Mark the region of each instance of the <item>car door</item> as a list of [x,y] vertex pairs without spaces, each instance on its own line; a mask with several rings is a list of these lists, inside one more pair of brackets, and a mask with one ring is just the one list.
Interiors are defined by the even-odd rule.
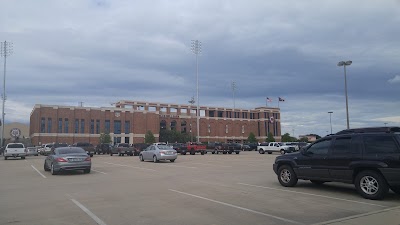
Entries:
[[47,167],[50,168],[51,163],[52,165],[53,154],[54,156],[54,151],[53,149],[47,154],[49,155],[45,157],[47,158],[45,159]]
[[329,167],[329,172],[331,177],[336,180],[347,181],[352,181],[352,170],[351,168],[353,164],[362,159],[360,144],[360,136],[352,135],[345,135],[343,136],[338,136],[334,138],[332,144],[331,153],[326,160]]
[[328,138],[318,141],[311,145],[300,155],[294,160],[297,164],[298,168],[298,173],[297,171],[299,177],[304,177],[308,179],[329,179],[330,176],[328,166],[326,160],[328,156],[330,147],[332,142],[331,138]]

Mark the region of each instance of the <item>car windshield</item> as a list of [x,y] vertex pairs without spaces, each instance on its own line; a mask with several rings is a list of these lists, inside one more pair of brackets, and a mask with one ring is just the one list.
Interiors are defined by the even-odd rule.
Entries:
[[170,146],[166,145],[158,145],[158,148],[162,150],[172,150],[174,149]]
[[73,148],[69,149],[56,149],[56,153],[61,154],[59,155],[66,154],[74,154],[81,153],[86,154],[86,151],[82,149],[76,148]]
[[21,144],[10,144],[9,143],[8,148],[23,148],[25,147]]

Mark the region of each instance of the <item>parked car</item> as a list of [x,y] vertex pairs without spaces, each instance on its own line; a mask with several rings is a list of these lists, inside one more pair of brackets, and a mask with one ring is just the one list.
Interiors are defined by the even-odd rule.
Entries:
[[71,146],[76,147],[80,147],[85,150],[87,154],[91,157],[93,157],[95,150],[95,146],[94,148],[93,144],[86,142],[78,142],[74,144]]
[[206,146],[206,152],[212,152],[210,153],[215,154],[216,150],[223,144],[219,142],[209,142]]
[[256,151],[257,149],[258,143],[247,143],[246,145],[250,146],[250,150],[248,151],[254,151],[252,150]]
[[109,154],[112,147],[113,146],[109,143],[101,143],[97,145],[95,150],[95,154]]
[[213,153],[213,154],[217,154],[221,153],[226,154],[232,154],[234,151],[237,154],[239,154],[242,148],[243,147],[239,144],[235,143],[222,143],[222,145],[217,147]]
[[62,147],[66,147],[70,146],[66,143],[55,143],[51,146],[51,150],[54,150],[55,148]]
[[134,155],[137,156],[141,153],[140,152],[147,148],[149,145],[150,147],[150,144],[144,143],[137,143],[133,144],[134,151]]
[[270,142],[267,144],[263,143],[258,146],[257,147],[258,152],[261,154],[265,154],[266,151],[268,154],[272,154],[272,152],[280,152],[280,154],[284,154],[288,153],[295,152],[295,147],[293,146],[289,146],[279,142]]
[[185,155],[187,151],[187,144],[181,143],[174,143],[169,146],[172,146],[177,152],[178,153],[179,153],[183,155]]
[[251,151],[252,149],[248,144],[244,144],[243,146],[242,144],[242,150],[245,151]]
[[151,160],[155,163],[159,162],[161,160],[169,160],[170,162],[174,162],[177,158],[177,151],[172,148],[171,146],[158,144],[159,145],[153,144],[140,153],[139,157],[140,161]]
[[79,147],[59,147],[52,150],[51,152],[46,158],[44,162],[44,171],[51,171],[51,175],[55,175],[62,171],[82,170],[86,173],[90,173],[91,169],[91,157],[87,155],[87,152],[83,148]]
[[371,128],[364,128],[344,130],[333,135],[329,135],[318,140],[307,147],[296,153],[286,155],[278,156],[273,164],[273,168],[281,185],[287,187],[295,186],[299,179],[309,180],[313,183],[319,185],[329,181],[348,183],[354,184],[359,194],[365,198],[374,200],[379,199],[383,199],[389,188],[395,193],[400,194],[400,127],[375,127]]
[[41,155],[48,155],[51,151],[51,149],[53,145],[53,143],[46,143],[48,144],[44,144],[40,151]]
[[26,155],[29,156],[37,156],[39,155],[38,150],[38,148],[36,147],[26,147]]
[[129,145],[128,143],[118,143],[110,149],[110,156],[113,156],[113,154],[118,154],[120,156],[128,155],[129,156],[133,156],[134,148]]
[[10,157],[16,158],[19,157],[22,159],[25,159],[26,154],[25,149],[25,147],[23,143],[10,143],[6,145],[4,152],[4,159],[6,160]]

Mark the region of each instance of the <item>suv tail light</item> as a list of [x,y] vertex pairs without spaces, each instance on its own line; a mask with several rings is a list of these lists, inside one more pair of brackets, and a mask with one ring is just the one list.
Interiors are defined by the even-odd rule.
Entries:
[[87,157],[84,161],[91,161],[91,157]]
[[68,162],[66,159],[62,158],[57,158],[56,161],[59,162]]

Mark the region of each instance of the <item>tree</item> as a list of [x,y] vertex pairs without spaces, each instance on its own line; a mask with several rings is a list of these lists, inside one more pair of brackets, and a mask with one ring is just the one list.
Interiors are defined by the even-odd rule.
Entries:
[[275,142],[275,138],[274,138],[272,133],[270,132],[269,131],[268,136],[266,139],[266,142]]
[[285,133],[282,137],[282,142],[297,142],[298,140],[297,138],[293,137],[291,137],[289,133]]
[[109,144],[107,143],[112,143],[111,137],[109,133],[107,132],[105,133],[101,133],[100,136],[99,141],[100,143],[104,143]]
[[154,143],[156,142],[155,138],[153,134],[150,130],[148,130],[145,135],[145,143],[152,144],[150,143]]
[[308,142],[308,138],[307,137],[303,137],[298,141],[301,142]]
[[181,133],[175,130],[161,130],[160,133],[160,139],[159,137],[160,142],[164,142],[175,143],[175,142],[184,143],[190,141],[190,137],[189,135],[185,133]]
[[250,133],[247,140],[248,140],[249,143],[254,143],[259,141],[257,140],[254,133],[252,132],[250,132]]

